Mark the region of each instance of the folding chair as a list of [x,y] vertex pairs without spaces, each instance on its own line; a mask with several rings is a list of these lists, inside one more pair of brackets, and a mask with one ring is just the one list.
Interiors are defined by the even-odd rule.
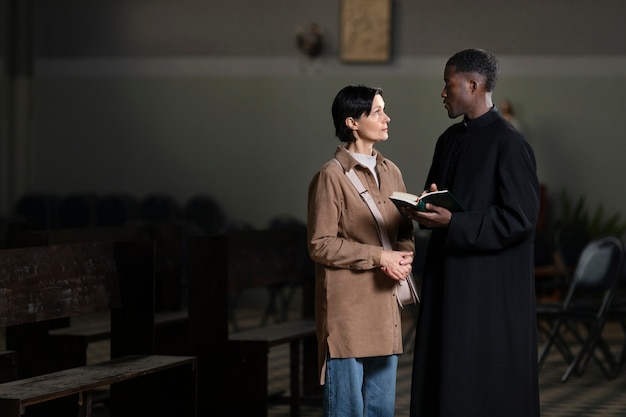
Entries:
[[[624,246],[618,238],[610,236],[593,240],[586,245],[580,255],[568,290],[563,302],[559,304],[537,305],[538,320],[547,320],[551,325],[546,341],[539,354],[539,367],[542,366],[552,346],[557,346],[568,366],[560,381],[565,382],[573,371],[581,376],[590,357],[596,362],[607,378],[613,378],[617,363],[607,343],[601,336],[613,298],[620,282],[624,259]],[[567,336],[580,344],[580,348],[576,354],[573,353]],[[600,349],[606,364],[595,353],[596,347]]]
[[614,370],[613,374],[614,378],[618,375],[622,367],[626,362],[626,259],[625,261],[621,276],[620,285],[609,310],[608,316],[607,320],[617,322],[622,329],[624,337],[617,365]]
[[[572,276],[582,251],[591,240],[586,229],[576,226],[569,226],[562,229],[556,230],[553,237],[553,258],[549,266],[535,267],[536,279],[538,270],[541,275],[542,284],[536,282],[537,290],[547,286],[558,294],[557,300],[538,297],[537,311],[538,317],[538,330],[546,336],[549,336],[557,314],[562,308],[564,299],[572,282]],[[560,334],[552,341],[569,363],[573,358],[567,344]],[[537,258],[537,252],[541,252],[541,247],[547,247],[545,239],[535,238],[535,255]],[[552,284],[545,284],[546,277]],[[544,257],[544,264],[550,262]],[[537,247],[539,242],[539,250]]]

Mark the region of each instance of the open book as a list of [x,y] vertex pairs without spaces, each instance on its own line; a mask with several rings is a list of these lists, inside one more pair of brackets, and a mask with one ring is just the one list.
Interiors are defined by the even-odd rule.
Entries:
[[410,193],[395,191],[390,197],[391,200],[400,210],[404,207],[408,207],[413,210],[426,211],[425,204],[430,203],[434,205],[443,207],[453,212],[458,211],[464,211],[464,209],[451,192],[447,190],[438,190],[440,191],[430,192],[420,196]]

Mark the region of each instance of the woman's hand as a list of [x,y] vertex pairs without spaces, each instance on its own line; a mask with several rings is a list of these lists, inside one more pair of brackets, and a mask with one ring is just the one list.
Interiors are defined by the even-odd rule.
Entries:
[[381,256],[381,270],[394,280],[405,280],[412,270],[412,265],[414,253],[409,251],[395,251],[383,250]]

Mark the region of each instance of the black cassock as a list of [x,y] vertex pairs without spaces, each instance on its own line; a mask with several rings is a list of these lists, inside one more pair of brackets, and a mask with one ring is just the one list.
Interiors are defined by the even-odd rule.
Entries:
[[539,399],[537,357],[537,334],[534,281],[534,237],[539,208],[539,187],[533,150],[524,138],[502,118],[497,109],[493,109],[477,119],[452,125],[438,140],[426,184],[436,183],[439,189],[449,188],[464,207],[464,212],[454,213],[448,229],[433,229],[427,253],[414,354],[411,411],[411,417],[539,417]]

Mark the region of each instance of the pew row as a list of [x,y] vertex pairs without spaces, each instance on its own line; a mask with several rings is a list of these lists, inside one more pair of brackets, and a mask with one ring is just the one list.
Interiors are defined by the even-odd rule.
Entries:
[[[321,404],[321,391],[317,376],[317,346],[313,316],[314,270],[306,248],[306,228],[289,228],[254,231],[241,231],[223,235],[192,237],[189,242],[189,297],[190,345],[198,358],[199,374],[198,386],[200,391],[207,394],[199,398],[199,412],[214,410],[220,416],[267,416],[269,406],[275,403],[289,403],[291,416],[298,416],[302,404]],[[301,290],[301,312],[298,317],[234,332],[229,331],[229,295],[250,288],[275,288],[282,285],[288,286],[297,285]],[[290,352],[290,376],[289,395],[273,395],[268,390],[268,357],[270,349],[288,343]]]
[[[7,349],[17,353],[17,380],[0,383],[0,415],[6,417],[64,415],[91,416],[92,394],[99,389],[110,389],[110,408],[112,417],[144,415],[159,416],[197,416],[197,365],[195,356],[154,355],[154,244],[149,242],[90,242],[0,250],[0,326],[7,330]],[[47,347],[50,323],[58,319],[98,313],[110,310],[111,322],[111,361],[64,369],[62,358]]]

